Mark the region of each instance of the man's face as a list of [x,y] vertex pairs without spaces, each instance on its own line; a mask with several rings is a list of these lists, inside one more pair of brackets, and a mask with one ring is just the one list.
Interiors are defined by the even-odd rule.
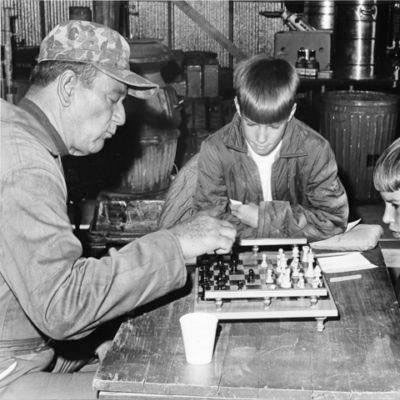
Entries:
[[71,154],[76,155],[85,155],[98,152],[103,148],[105,140],[112,137],[115,133],[118,126],[125,124],[125,110],[122,102],[126,95],[127,91],[126,85],[98,71],[91,88],[86,87],[79,81],[77,82],[68,113],[68,120],[69,124],[66,128],[68,132],[68,147]]
[[282,139],[287,125],[287,121],[267,125],[255,123],[243,116],[241,118],[241,127],[247,142],[253,151],[260,156],[265,156],[271,153],[276,147]]
[[383,218],[383,222],[389,225],[389,229],[391,230],[394,237],[400,240],[400,190],[392,192],[382,192],[380,193],[382,197],[385,202],[385,210]]

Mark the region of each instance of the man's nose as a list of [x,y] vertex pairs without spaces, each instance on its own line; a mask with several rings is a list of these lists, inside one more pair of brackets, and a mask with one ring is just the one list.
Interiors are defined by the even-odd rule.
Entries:
[[119,102],[118,101],[117,106],[114,112],[114,120],[116,124],[116,125],[120,126],[125,124],[126,119],[126,115],[124,105],[123,106],[122,102]]

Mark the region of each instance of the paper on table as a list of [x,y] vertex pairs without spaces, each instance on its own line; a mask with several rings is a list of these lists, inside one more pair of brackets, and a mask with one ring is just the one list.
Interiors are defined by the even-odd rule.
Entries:
[[348,223],[346,230],[346,232],[350,231],[352,229],[361,222],[361,219],[359,219]]
[[237,200],[231,199],[229,199],[232,206],[240,205],[244,204],[242,202]]
[[328,273],[336,273],[361,270],[373,268],[377,267],[377,266],[369,262],[362,254],[353,252],[348,254],[339,256],[325,257],[318,258],[319,263],[321,268],[323,272]]

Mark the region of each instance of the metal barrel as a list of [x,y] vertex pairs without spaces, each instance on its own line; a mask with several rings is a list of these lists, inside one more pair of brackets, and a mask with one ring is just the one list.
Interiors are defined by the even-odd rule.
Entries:
[[388,145],[395,139],[398,120],[399,97],[392,94],[368,91],[331,91],[321,95],[320,133],[329,141],[335,153],[340,175],[350,198],[358,202],[376,201],[380,198],[374,187],[372,178],[375,164],[379,156]]

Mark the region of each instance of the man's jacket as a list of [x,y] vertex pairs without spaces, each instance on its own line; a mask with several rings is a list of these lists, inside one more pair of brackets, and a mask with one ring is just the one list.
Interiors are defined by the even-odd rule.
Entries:
[[[272,201],[264,201],[258,168],[248,152],[246,142],[240,127],[240,117],[236,114],[231,123],[222,128],[203,142],[199,155],[197,185],[194,200],[195,206],[198,210],[211,209],[218,210],[221,217],[235,224],[241,237],[306,237],[311,241],[326,238],[342,232],[346,229],[349,208],[346,193],[338,177],[336,160],[329,144],[324,138],[305,124],[294,118],[288,123],[283,138],[279,156],[272,165],[271,181]],[[242,223],[229,212],[229,199],[238,200],[245,204],[254,203],[259,206],[258,227],[253,228]]]
[[0,148],[1,152],[0,189],[0,389],[24,374],[45,369],[53,357],[52,347],[47,344],[49,338],[59,340],[82,338],[90,333],[101,324],[184,285],[186,281],[186,270],[181,249],[176,237],[166,230],[153,233],[136,240],[100,259],[82,257],[82,245],[74,235],[67,213],[67,190],[60,159],[67,151],[60,137],[42,111],[33,103],[24,99],[19,108],[0,99],[1,113]]

